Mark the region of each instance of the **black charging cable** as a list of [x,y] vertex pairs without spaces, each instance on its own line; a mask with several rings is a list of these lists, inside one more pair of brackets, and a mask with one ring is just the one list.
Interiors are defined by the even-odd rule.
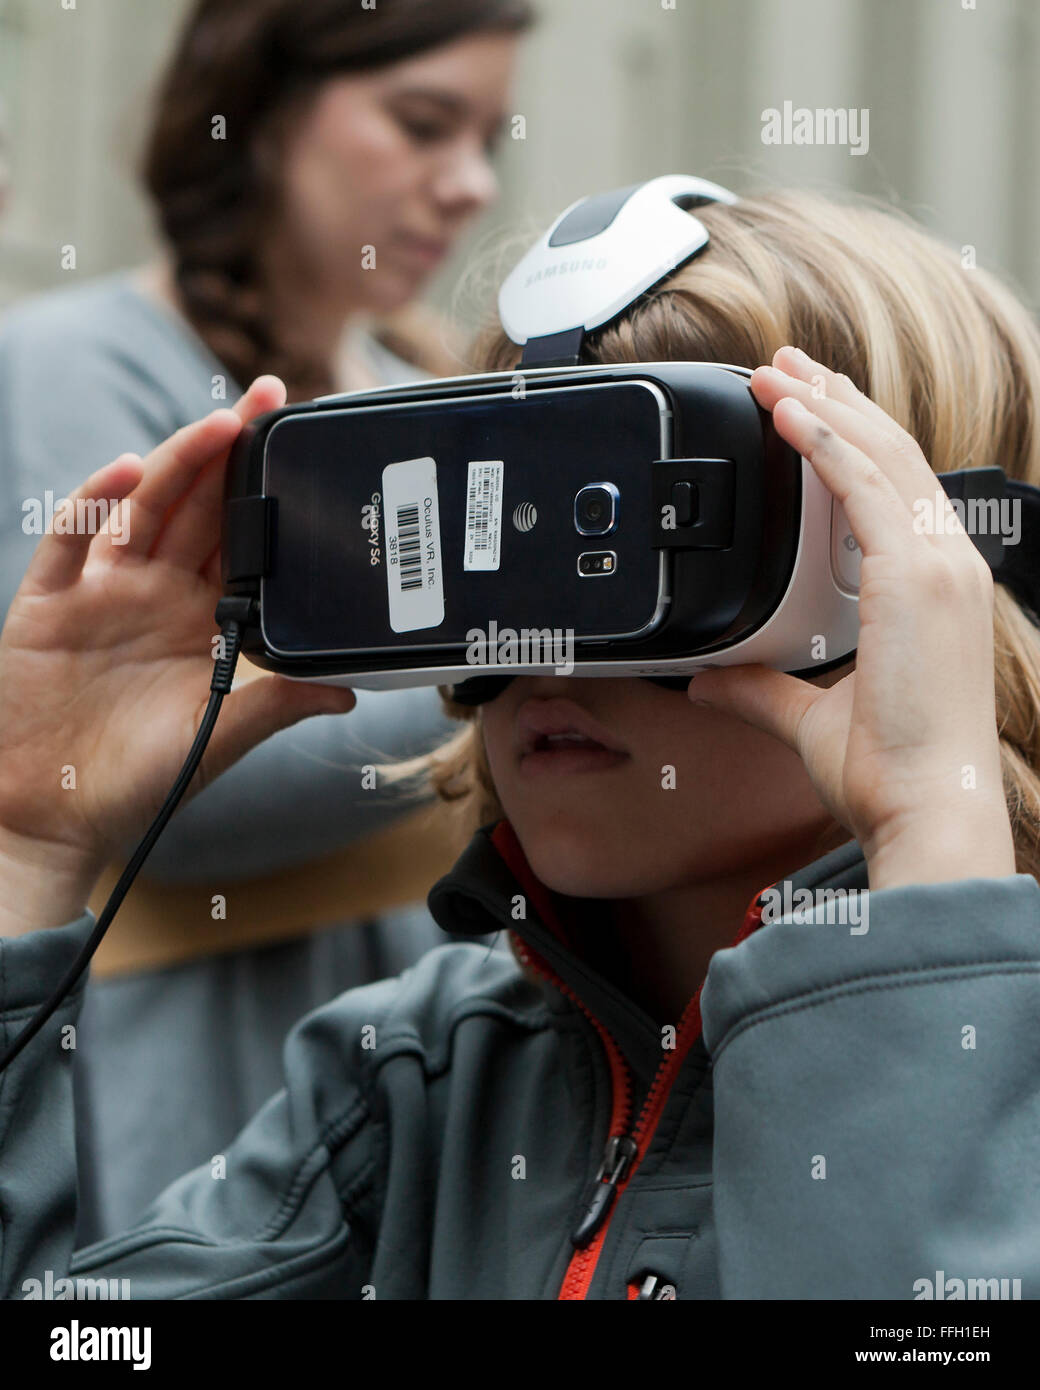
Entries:
[[211,683],[211,695],[197,734],[177,778],[160,810],[139,844],[107,901],[87,942],[50,997],[0,1057],[0,1073],[6,1068],[44,1025],[75,985],[89,963],[138,873],[185,793],[196,771],[211,737],[224,698],[230,691],[245,631],[255,620],[259,606],[254,598],[224,597],[218,603],[215,614],[222,640]]

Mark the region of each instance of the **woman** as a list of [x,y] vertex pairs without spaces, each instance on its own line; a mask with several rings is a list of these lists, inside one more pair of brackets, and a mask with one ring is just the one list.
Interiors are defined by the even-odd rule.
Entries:
[[[524,968],[471,944],[444,945],[396,980],[349,992],[296,1026],[285,1045],[286,1085],[227,1151],[226,1173],[200,1169],[169,1188],[134,1232],[70,1258],[74,1164],[52,1159],[72,1118],[57,1038],[77,1014],[71,999],[6,1072],[6,1294],[30,1295],[46,1269],[130,1279],[131,1296],[458,1298],[922,1297],[938,1268],[957,1280],[1019,1280],[1022,1298],[1040,1295],[1036,1187],[1023,1179],[1040,1121],[1036,1018],[1040,989],[1040,634],[1012,594],[998,587],[963,528],[919,535],[912,501],[935,495],[934,470],[993,464],[1040,483],[1040,333],[1009,291],[897,216],[792,192],[699,209],[711,245],[593,339],[589,361],[715,360],[754,367],[753,396],[843,504],[863,555],[856,669],[806,682],[755,666],[699,674],[684,694],[643,680],[520,676],[480,709],[435,769],[442,793],[468,807],[477,833],[428,902],[447,929],[510,933]],[[142,462],[126,454],[84,483],[83,496],[128,497],[140,565],[102,538],[44,537],[0,640],[0,935],[8,1037],[48,996],[92,929],[80,912],[107,841],[138,833],[177,772],[208,677],[197,643],[216,594],[203,560],[218,518],[199,536],[183,524],[194,479],[216,478],[241,421],[280,402],[284,388],[263,378],[238,411],[209,417]],[[262,703],[249,686],[229,696],[206,755],[210,777],[279,724],[352,695],[281,685]],[[869,931],[855,935],[816,916],[763,924],[763,888],[783,880],[796,888],[869,889]],[[551,713],[619,753],[609,766],[526,765],[532,716]],[[88,803],[69,804],[49,774],[59,751],[86,764],[96,790]],[[155,671],[132,665],[159,591],[174,594]],[[502,334],[480,356],[489,370],[516,356]],[[143,719],[140,704],[161,671],[161,703]],[[62,723],[74,695],[81,721]]]
[[[203,0],[190,14],[161,85],[142,172],[162,230],[164,253],[148,266],[51,293],[15,307],[0,328],[0,484],[4,493],[0,593],[6,608],[39,538],[26,525],[25,499],[66,496],[81,476],[127,446],[144,453],[265,371],[278,371],[292,400],[460,370],[460,361],[413,306],[428,277],[497,190],[490,157],[502,130],[518,38],[532,18],[526,0],[385,0],[373,9],[326,0]],[[396,821],[414,802],[361,786],[361,764],[421,752],[448,728],[432,689],[360,696],[354,723],[321,719],[278,736],[177,817],[147,864],[139,895],[167,916],[164,938],[145,941],[146,920],[134,923],[138,941],[168,968],[131,967],[90,984],[76,1053],[83,1238],[123,1227],[174,1175],[214,1154],[279,1082],[281,1040],[294,1018],[352,985],[394,974],[443,938],[420,900],[443,864],[426,844],[413,845],[412,901],[394,892],[395,866],[369,872],[395,909],[316,934],[315,906],[293,911],[293,889],[311,864]],[[228,898],[229,932],[237,917],[233,894],[254,902],[253,939],[220,938],[209,907],[212,897]],[[165,1103],[147,1128],[138,1119],[160,1089]],[[285,870],[282,892],[269,891],[270,875]],[[127,1155],[135,1174],[115,1175]]]

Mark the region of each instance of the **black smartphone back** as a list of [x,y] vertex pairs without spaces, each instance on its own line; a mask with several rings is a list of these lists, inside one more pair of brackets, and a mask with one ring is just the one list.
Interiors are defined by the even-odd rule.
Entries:
[[[646,635],[659,624],[665,607],[663,560],[652,544],[650,465],[670,452],[670,414],[664,393],[650,382],[626,381],[524,391],[509,386],[477,397],[335,409],[282,417],[267,434],[262,491],[277,500],[269,570],[261,588],[261,613],[265,640],[272,652],[290,655],[466,647],[473,632],[552,628],[572,632],[575,640]],[[575,522],[575,499],[583,489],[605,486],[614,491],[614,527],[606,534],[580,534],[579,522],[595,531],[609,518],[591,502]]]

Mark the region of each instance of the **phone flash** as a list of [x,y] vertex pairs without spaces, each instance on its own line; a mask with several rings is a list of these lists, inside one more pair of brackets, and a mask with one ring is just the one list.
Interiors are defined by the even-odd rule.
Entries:
[[614,551],[603,551],[601,552],[584,552],[579,557],[577,566],[579,575],[583,577],[591,577],[613,573],[616,569],[617,557]]

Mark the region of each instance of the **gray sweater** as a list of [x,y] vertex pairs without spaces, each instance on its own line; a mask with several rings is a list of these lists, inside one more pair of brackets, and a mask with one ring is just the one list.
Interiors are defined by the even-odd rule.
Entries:
[[[298,1017],[353,986],[395,974],[443,939],[422,904],[364,923],[343,923],[291,942],[118,979],[92,980],[86,992],[75,1058],[81,1242],[124,1227],[174,1176],[213,1155],[281,1083],[280,1051],[285,1032]],[[5,613],[39,538],[23,531],[24,503],[52,491],[55,503],[101,465],[129,450],[145,454],[176,429],[214,409],[213,378],[226,378],[226,403],[232,404],[242,390],[185,321],[140,293],[125,271],[21,301],[0,318],[0,615]],[[361,789],[358,766],[377,757],[406,757],[432,746],[457,727],[444,717],[434,689],[360,693],[350,715],[312,718],[271,738],[178,812],[149,858],[144,876],[163,881],[233,880],[292,867],[341,848],[415,806],[397,795]],[[426,375],[368,337],[362,341],[373,369],[386,384]]]

